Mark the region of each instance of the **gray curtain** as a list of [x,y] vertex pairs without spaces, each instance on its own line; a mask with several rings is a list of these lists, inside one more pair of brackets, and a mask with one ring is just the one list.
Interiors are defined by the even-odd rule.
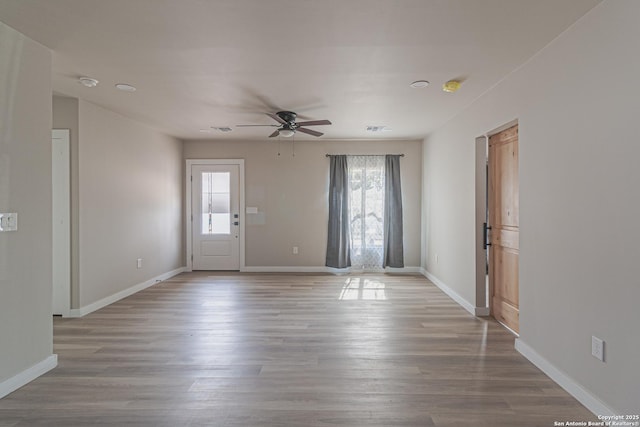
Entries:
[[346,155],[330,155],[330,162],[329,206],[328,235],[326,257],[326,266],[336,268],[346,268],[351,266],[350,253],[349,220],[348,168]]
[[386,155],[385,162],[385,183],[384,226],[384,250],[383,267],[391,267],[400,268],[404,267],[403,254],[403,231],[401,181],[400,178],[400,155]]

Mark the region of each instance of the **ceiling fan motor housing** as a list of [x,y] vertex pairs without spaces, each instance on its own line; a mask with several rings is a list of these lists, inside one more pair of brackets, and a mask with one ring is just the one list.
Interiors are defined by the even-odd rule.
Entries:
[[287,111],[281,111],[276,113],[278,117],[279,117],[284,121],[290,124],[294,122],[295,122],[297,115],[295,112]]
[[280,111],[276,113],[265,113],[279,124],[277,125],[236,125],[239,126],[258,126],[279,127],[268,137],[272,138],[277,136],[290,137],[299,132],[317,137],[322,136],[324,133],[307,128],[307,126],[329,125],[333,124],[328,120],[313,120],[296,123],[297,113],[290,111]]

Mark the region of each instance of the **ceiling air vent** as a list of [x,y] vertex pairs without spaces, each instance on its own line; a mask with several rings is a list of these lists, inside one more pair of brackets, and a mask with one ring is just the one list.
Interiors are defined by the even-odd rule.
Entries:
[[377,133],[380,132],[386,132],[391,131],[391,129],[385,126],[367,126],[366,130],[369,132]]
[[214,127],[212,128],[221,132],[232,132],[232,128],[230,127]]

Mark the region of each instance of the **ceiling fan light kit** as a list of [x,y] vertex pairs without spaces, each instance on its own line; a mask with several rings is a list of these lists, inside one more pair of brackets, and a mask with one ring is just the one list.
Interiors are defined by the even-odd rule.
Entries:
[[291,129],[283,129],[279,131],[278,130],[279,136],[286,137],[290,137],[294,135],[295,131]]
[[265,113],[279,124],[265,125],[235,125],[238,127],[253,127],[257,126],[276,127],[279,128],[269,135],[270,138],[278,136],[287,137],[292,137],[297,132],[299,132],[318,137],[323,135],[323,133],[310,129],[306,129],[307,126],[329,125],[333,124],[328,120],[315,120],[300,122],[296,122],[297,113],[290,111],[280,111],[274,114],[270,113]]

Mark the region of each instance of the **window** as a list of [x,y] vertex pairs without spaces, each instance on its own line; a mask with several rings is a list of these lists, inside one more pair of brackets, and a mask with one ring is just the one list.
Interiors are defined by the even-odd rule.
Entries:
[[329,207],[326,260],[325,266],[342,269],[352,267],[363,269],[398,268],[404,267],[401,177],[400,170],[400,155],[389,155],[383,156],[362,156],[330,155],[329,180]]
[[230,234],[231,221],[230,214],[230,172],[206,172],[202,174],[202,211],[201,215],[202,225],[202,235],[225,234]]
[[385,180],[385,156],[347,156],[348,170],[348,180],[350,235],[351,239],[350,245],[352,266],[356,268],[382,268],[384,237],[383,228]]

